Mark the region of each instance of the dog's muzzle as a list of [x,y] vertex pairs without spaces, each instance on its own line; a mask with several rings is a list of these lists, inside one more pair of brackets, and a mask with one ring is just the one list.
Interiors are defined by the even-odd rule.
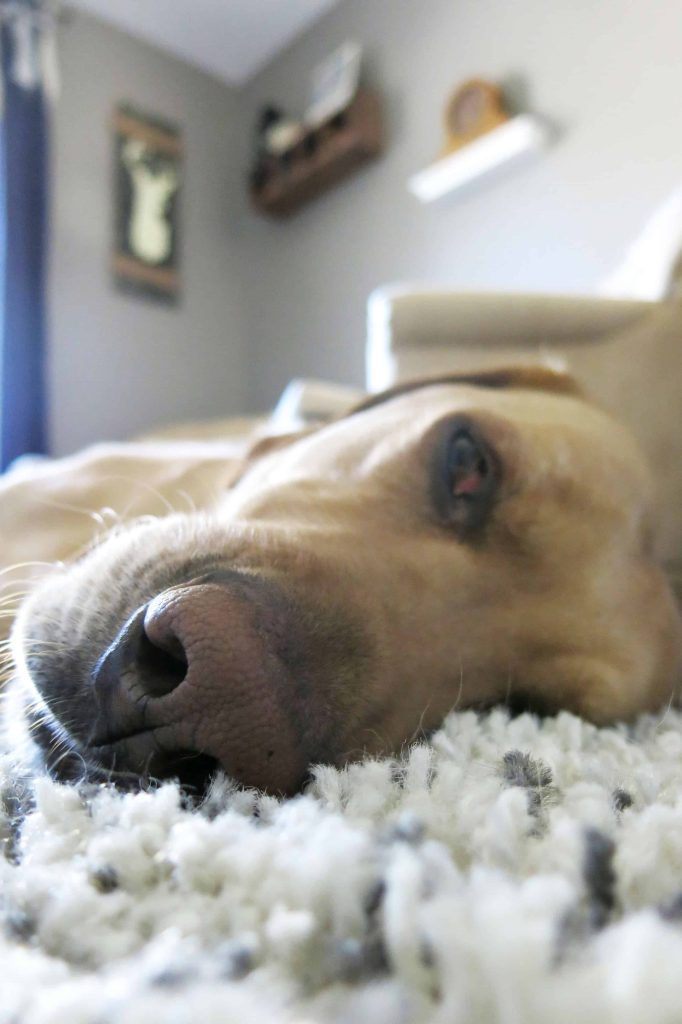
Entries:
[[285,794],[298,790],[314,753],[306,739],[304,723],[311,713],[308,696],[295,670],[300,661],[296,607],[270,581],[236,572],[227,572],[168,589],[134,612],[97,664],[93,676],[97,718],[87,745],[102,765],[114,771],[161,777],[177,776],[188,785],[200,785],[218,765],[238,782]]

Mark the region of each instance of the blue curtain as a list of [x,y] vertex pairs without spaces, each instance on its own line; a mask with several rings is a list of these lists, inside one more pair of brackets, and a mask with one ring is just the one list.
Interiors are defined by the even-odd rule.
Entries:
[[18,455],[46,451],[44,362],[45,354],[45,315],[44,296],[46,265],[45,249],[47,214],[46,187],[47,157],[46,105],[42,87],[26,88],[15,83],[9,71],[13,57],[13,35],[2,27],[2,70],[4,86],[4,109],[0,126],[0,472]]

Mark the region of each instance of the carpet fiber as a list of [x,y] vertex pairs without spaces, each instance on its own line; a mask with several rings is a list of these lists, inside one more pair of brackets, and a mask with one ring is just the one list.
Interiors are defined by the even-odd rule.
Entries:
[[4,1024],[308,1024],[400,1024],[410,1022],[655,1024],[682,1020],[682,714],[671,711],[628,728],[597,729],[566,713],[543,722],[527,714],[511,719],[500,710],[483,715],[453,713],[432,740],[407,750],[404,759],[367,762],[341,772],[321,767],[303,797],[282,803],[217,781],[202,808],[188,807],[174,784],[131,796],[104,787],[79,790],[40,779],[33,785],[35,806],[20,826],[14,818],[18,783],[8,757],[2,768],[5,814],[1,825],[6,857],[1,858],[0,1021]]

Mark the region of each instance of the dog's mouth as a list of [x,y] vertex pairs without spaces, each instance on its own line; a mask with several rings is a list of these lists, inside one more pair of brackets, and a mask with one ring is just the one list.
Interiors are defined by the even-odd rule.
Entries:
[[163,777],[176,779],[184,791],[201,798],[205,796],[212,782],[221,770],[221,766],[217,759],[209,755],[190,751],[178,751],[173,755],[169,757]]
[[138,738],[153,742],[153,730],[144,730],[129,737],[122,737],[102,746],[89,748],[97,760],[90,765],[89,775],[112,781],[125,788],[139,788],[140,780],[145,780],[147,785],[155,785],[170,779],[177,782],[185,793],[200,800],[204,798],[216,776],[225,769],[216,757],[190,749],[184,750],[165,751],[155,748],[143,773],[124,768],[117,771],[116,764],[126,764],[129,759],[126,750],[130,742]]
[[140,779],[148,780],[149,785],[171,779],[179,783],[183,790],[193,796],[201,798],[206,794],[213,780],[224,768],[219,758],[188,746],[172,746],[160,738],[172,731],[172,727],[142,727],[122,735],[110,734],[106,737],[96,737],[88,744],[87,753],[90,763],[90,773],[129,786],[139,784]]

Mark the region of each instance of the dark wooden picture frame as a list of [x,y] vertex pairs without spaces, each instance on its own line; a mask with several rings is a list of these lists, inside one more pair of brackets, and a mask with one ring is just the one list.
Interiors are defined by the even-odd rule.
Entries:
[[116,283],[121,289],[172,303],[177,302],[180,295],[180,245],[179,214],[184,152],[180,129],[161,120],[140,113],[128,105],[120,105],[114,114],[114,237],[113,272]]

